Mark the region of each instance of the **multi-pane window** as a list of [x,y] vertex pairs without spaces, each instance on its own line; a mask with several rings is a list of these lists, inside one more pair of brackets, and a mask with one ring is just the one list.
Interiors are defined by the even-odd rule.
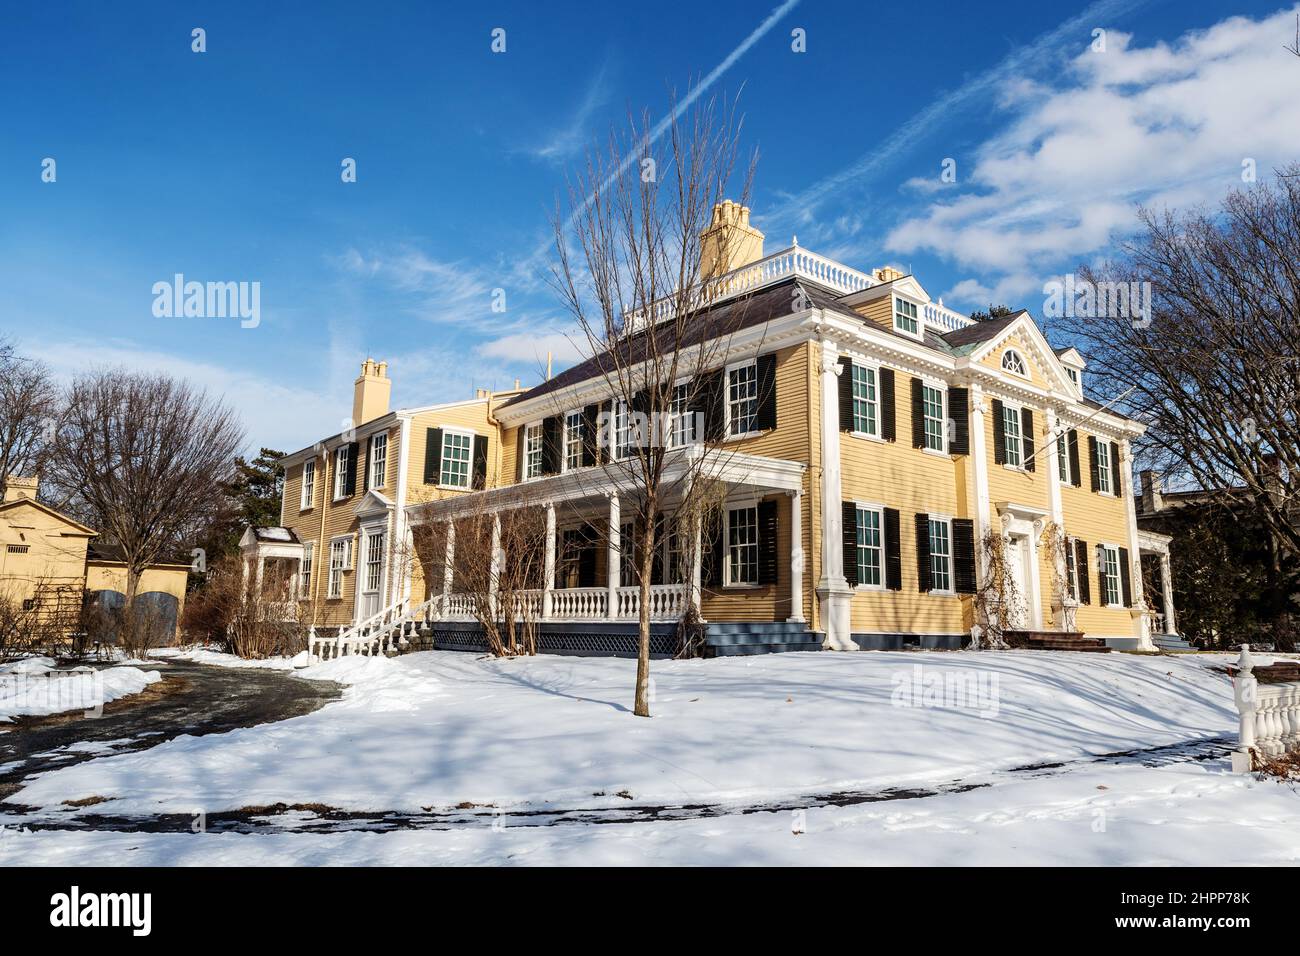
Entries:
[[1001,362],[1001,366],[1005,370],[1022,377],[1028,377],[1027,369],[1024,360],[1016,350],[1008,349],[1003,355]]
[[1080,592],[1079,587],[1078,569],[1074,544],[1074,540],[1066,538],[1066,547],[1067,582],[1070,596],[1073,600],[1078,601]]
[[1111,477],[1112,473],[1111,469],[1110,450],[1109,446],[1105,441],[1097,440],[1095,444],[1096,452],[1096,461],[1098,473],[1098,489],[1104,493],[1113,493]]
[[364,590],[368,592],[375,592],[380,589],[382,577],[382,570],[385,534],[382,530],[368,533],[366,543],[366,562]]
[[682,384],[674,387],[669,411],[671,424],[671,445],[676,448],[693,444],[696,440],[695,436],[694,417],[689,406],[690,390],[689,384]]
[[684,536],[674,529],[668,532],[664,543],[666,583],[680,583],[686,580],[687,571],[686,564],[686,553],[684,549]]
[[728,510],[728,520],[727,583],[733,585],[758,584],[758,546],[757,507],[748,507]]
[[1021,414],[1019,409],[1008,405],[1003,405],[1003,422],[1005,441],[1004,463],[1013,467],[1020,467],[1023,461],[1021,427]]
[[943,452],[945,447],[944,391],[941,388],[927,384],[922,385],[922,403],[925,449]]
[[1081,388],[1080,383],[1080,375],[1078,370],[1070,367],[1066,367],[1066,371],[1073,384],[1078,388]]
[[540,476],[542,471],[543,445],[543,427],[541,422],[526,425],[524,440],[524,478],[532,478]]
[[1066,434],[1062,433],[1056,439],[1059,477],[1062,483],[1071,484],[1073,477],[1071,472],[1067,438]]
[[878,406],[876,369],[853,364],[851,368],[852,380],[852,428],[854,432],[878,436]]
[[369,488],[383,488],[385,479],[387,454],[387,433],[379,433],[372,436],[370,446],[370,453],[368,465],[370,475]]
[[304,462],[302,478],[300,501],[300,509],[305,510],[312,507],[314,500],[315,466],[314,458]]
[[613,454],[614,458],[625,458],[633,455],[632,440],[632,425],[629,405],[625,402],[615,402],[614,407],[613,437],[614,443]]
[[919,331],[918,308],[916,304],[897,297],[894,300],[894,322],[895,328],[911,335],[918,335]]
[[936,591],[952,591],[951,566],[951,543],[950,524],[948,520],[931,518],[929,523],[931,577],[931,590]]
[[342,580],[343,572],[349,567],[350,563],[352,542],[350,537],[332,539],[330,547],[330,562],[327,594],[329,598],[335,599],[342,597]]
[[347,484],[347,477],[350,466],[350,460],[351,446],[345,444],[336,449],[335,456],[334,495],[335,500],[345,497]]
[[877,587],[883,585],[883,548],[881,514],[880,509],[859,507],[857,511],[857,580],[859,584]]
[[1101,551],[1102,556],[1101,569],[1101,583],[1103,588],[1104,602],[1108,605],[1121,605],[1121,585],[1118,548],[1103,544]]
[[314,542],[303,543],[303,554],[299,564],[299,597],[306,600],[310,595],[311,583],[314,561]]
[[570,471],[578,469],[582,466],[583,437],[583,430],[582,411],[568,412],[565,417],[564,430],[565,470]]
[[635,528],[634,523],[629,522],[621,525],[619,540],[620,566],[620,587],[633,587],[637,582],[636,576],[635,543]]
[[751,363],[729,370],[728,375],[728,434],[733,435],[745,434],[756,430],[758,403],[758,376],[756,363]]
[[444,486],[465,488],[469,486],[472,439],[472,435],[460,432],[444,431],[442,452],[440,462],[440,474],[439,483]]

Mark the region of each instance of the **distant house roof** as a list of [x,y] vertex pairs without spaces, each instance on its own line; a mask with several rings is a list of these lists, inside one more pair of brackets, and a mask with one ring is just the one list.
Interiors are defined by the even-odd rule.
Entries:
[[26,497],[20,497],[0,504],[0,512],[27,507],[35,508],[63,522],[74,529],[73,534],[91,536],[98,534],[95,530],[80,523],[51,507],[35,499]]
[[1007,316],[974,323],[944,334],[941,337],[944,342],[955,350],[955,354],[971,350],[964,347],[979,345],[994,338],[1023,315],[1028,313],[1023,309]]
[[277,543],[301,543],[300,539],[293,529],[282,527],[259,527],[252,529],[258,540]]
[[[120,544],[97,539],[89,542],[87,546],[87,560],[92,562],[125,564],[125,554]],[[191,562],[173,554],[169,554],[154,562],[152,566],[170,565],[188,567]]]

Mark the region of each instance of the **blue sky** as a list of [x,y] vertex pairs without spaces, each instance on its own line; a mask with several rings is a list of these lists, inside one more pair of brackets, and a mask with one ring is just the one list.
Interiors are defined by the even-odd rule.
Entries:
[[[1135,204],[1210,204],[1241,182],[1242,160],[1253,160],[1261,176],[1300,155],[1300,61],[1282,49],[1294,36],[1294,8],[1273,3],[1103,0],[1092,4],[767,3],[651,4],[207,3],[62,3],[11,5],[0,43],[0,330],[65,376],[96,363],[167,369],[223,395],[243,414],[251,444],[293,449],[335,430],[350,411],[351,381],[366,354],[391,362],[395,405],[469,398],[474,387],[538,381],[548,346],[563,354],[565,317],[543,282],[551,207],[586,145],[632,108],[664,115],[669,91],[711,77],[710,93],[740,95],[746,145],[760,149],[752,213],[773,252],[798,235],[800,244],[864,269],[891,263],[913,270],[932,295],[963,311],[1002,301],[1040,313],[1045,280],[1106,254],[1131,226]],[[261,282],[261,325],[247,330],[231,319],[154,317],[152,286],[178,273],[195,280]],[[356,158],[357,183],[340,182],[342,158]],[[191,52],[192,28],[206,29],[207,53]],[[957,183],[940,182],[941,162],[956,159]],[[506,53],[492,54],[490,32],[506,29]],[[807,53],[791,51],[792,29],[806,30]],[[57,181],[41,182],[44,158],[56,159]],[[505,288],[507,311],[491,311],[493,288]],[[1090,50],[1096,28],[1107,30],[1105,51]]]

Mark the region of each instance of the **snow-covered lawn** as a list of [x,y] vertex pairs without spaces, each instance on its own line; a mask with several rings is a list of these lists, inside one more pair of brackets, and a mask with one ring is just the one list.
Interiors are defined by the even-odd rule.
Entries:
[[[419,653],[395,659],[344,657],[297,673],[349,684],[343,699],[307,716],[218,735],[178,738],[145,751],[102,758],[34,777],[8,800],[48,808],[39,815],[205,813],[276,804],[321,804],[347,810],[442,811],[473,804],[451,828],[389,832],[133,833],[0,829],[0,864],[545,864],[1074,864],[1095,865],[1287,863],[1300,859],[1300,796],[1289,786],[1231,774],[1224,759],[1162,763],[1088,762],[1088,756],[1233,735],[1236,722],[1228,679],[1210,668],[1230,656],[1150,657],[1033,652],[807,654],[654,664],[654,719],[644,721],[629,714],[633,661],[553,657],[501,662],[458,653]],[[676,821],[538,826],[534,812],[662,805],[707,804],[717,816]],[[929,786],[945,791],[935,795],[793,811],[725,812],[813,795]],[[1058,760],[1059,769],[1000,772]],[[79,811],[62,803],[91,797],[101,800]],[[292,811],[276,821],[292,831]],[[944,790],[953,781],[976,787]]]
[[1022,765],[1229,735],[1236,725],[1229,682],[1201,657],[1148,657],[1035,652],[802,654],[654,664],[654,719],[638,719],[629,714],[634,661],[557,657],[496,661],[458,653],[425,652],[396,658],[346,658],[307,669],[303,675],[351,683],[343,699],[307,716],[218,735],[178,738],[146,751],[101,759],[38,776],[7,799],[48,808],[69,800],[98,797],[95,813],[210,812],[273,804],[315,803],[349,810],[447,808],[466,802],[512,809],[670,803],[753,803],[795,795],[951,781]]
[[0,723],[11,722],[16,716],[39,716],[76,710],[93,711],[108,702],[141,692],[149,685],[162,679],[160,673],[122,665],[105,668],[83,667],[56,669],[56,662],[49,658],[33,656],[0,665]]
[[[245,659],[232,654],[213,650],[206,647],[175,647],[173,648],[156,648],[150,651],[150,657],[165,661],[169,659],[182,660],[203,664],[232,668],[250,668],[284,670],[293,670],[299,659],[280,656],[261,659]],[[305,652],[299,657],[304,664],[306,656]]]

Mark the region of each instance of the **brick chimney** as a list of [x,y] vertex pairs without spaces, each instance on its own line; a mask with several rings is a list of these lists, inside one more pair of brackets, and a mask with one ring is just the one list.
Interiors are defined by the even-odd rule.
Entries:
[[1140,474],[1141,495],[1140,510],[1142,514],[1151,514],[1163,510],[1162,481],[1161,473],[1151,470],[1142,470]]
[[355,427],[387,414],[389,410],[391,382],[387,375],[387,362],[375,363],[371,358],[367,358],[362,366],[360,375],[354,383],[354,398],[352,419]]
[[39,479],[35,477],[22,477],[15,475],[9,475],[6,479],[3,501],[9,502],[25,498],[35,500],[37,496],[39,484]]
[[714,205],[711,224],[700,235],[701,253],[700,272],[703,279],[713,278],[763,258],[764,234],[748,224],[750,209],[729,199]]

